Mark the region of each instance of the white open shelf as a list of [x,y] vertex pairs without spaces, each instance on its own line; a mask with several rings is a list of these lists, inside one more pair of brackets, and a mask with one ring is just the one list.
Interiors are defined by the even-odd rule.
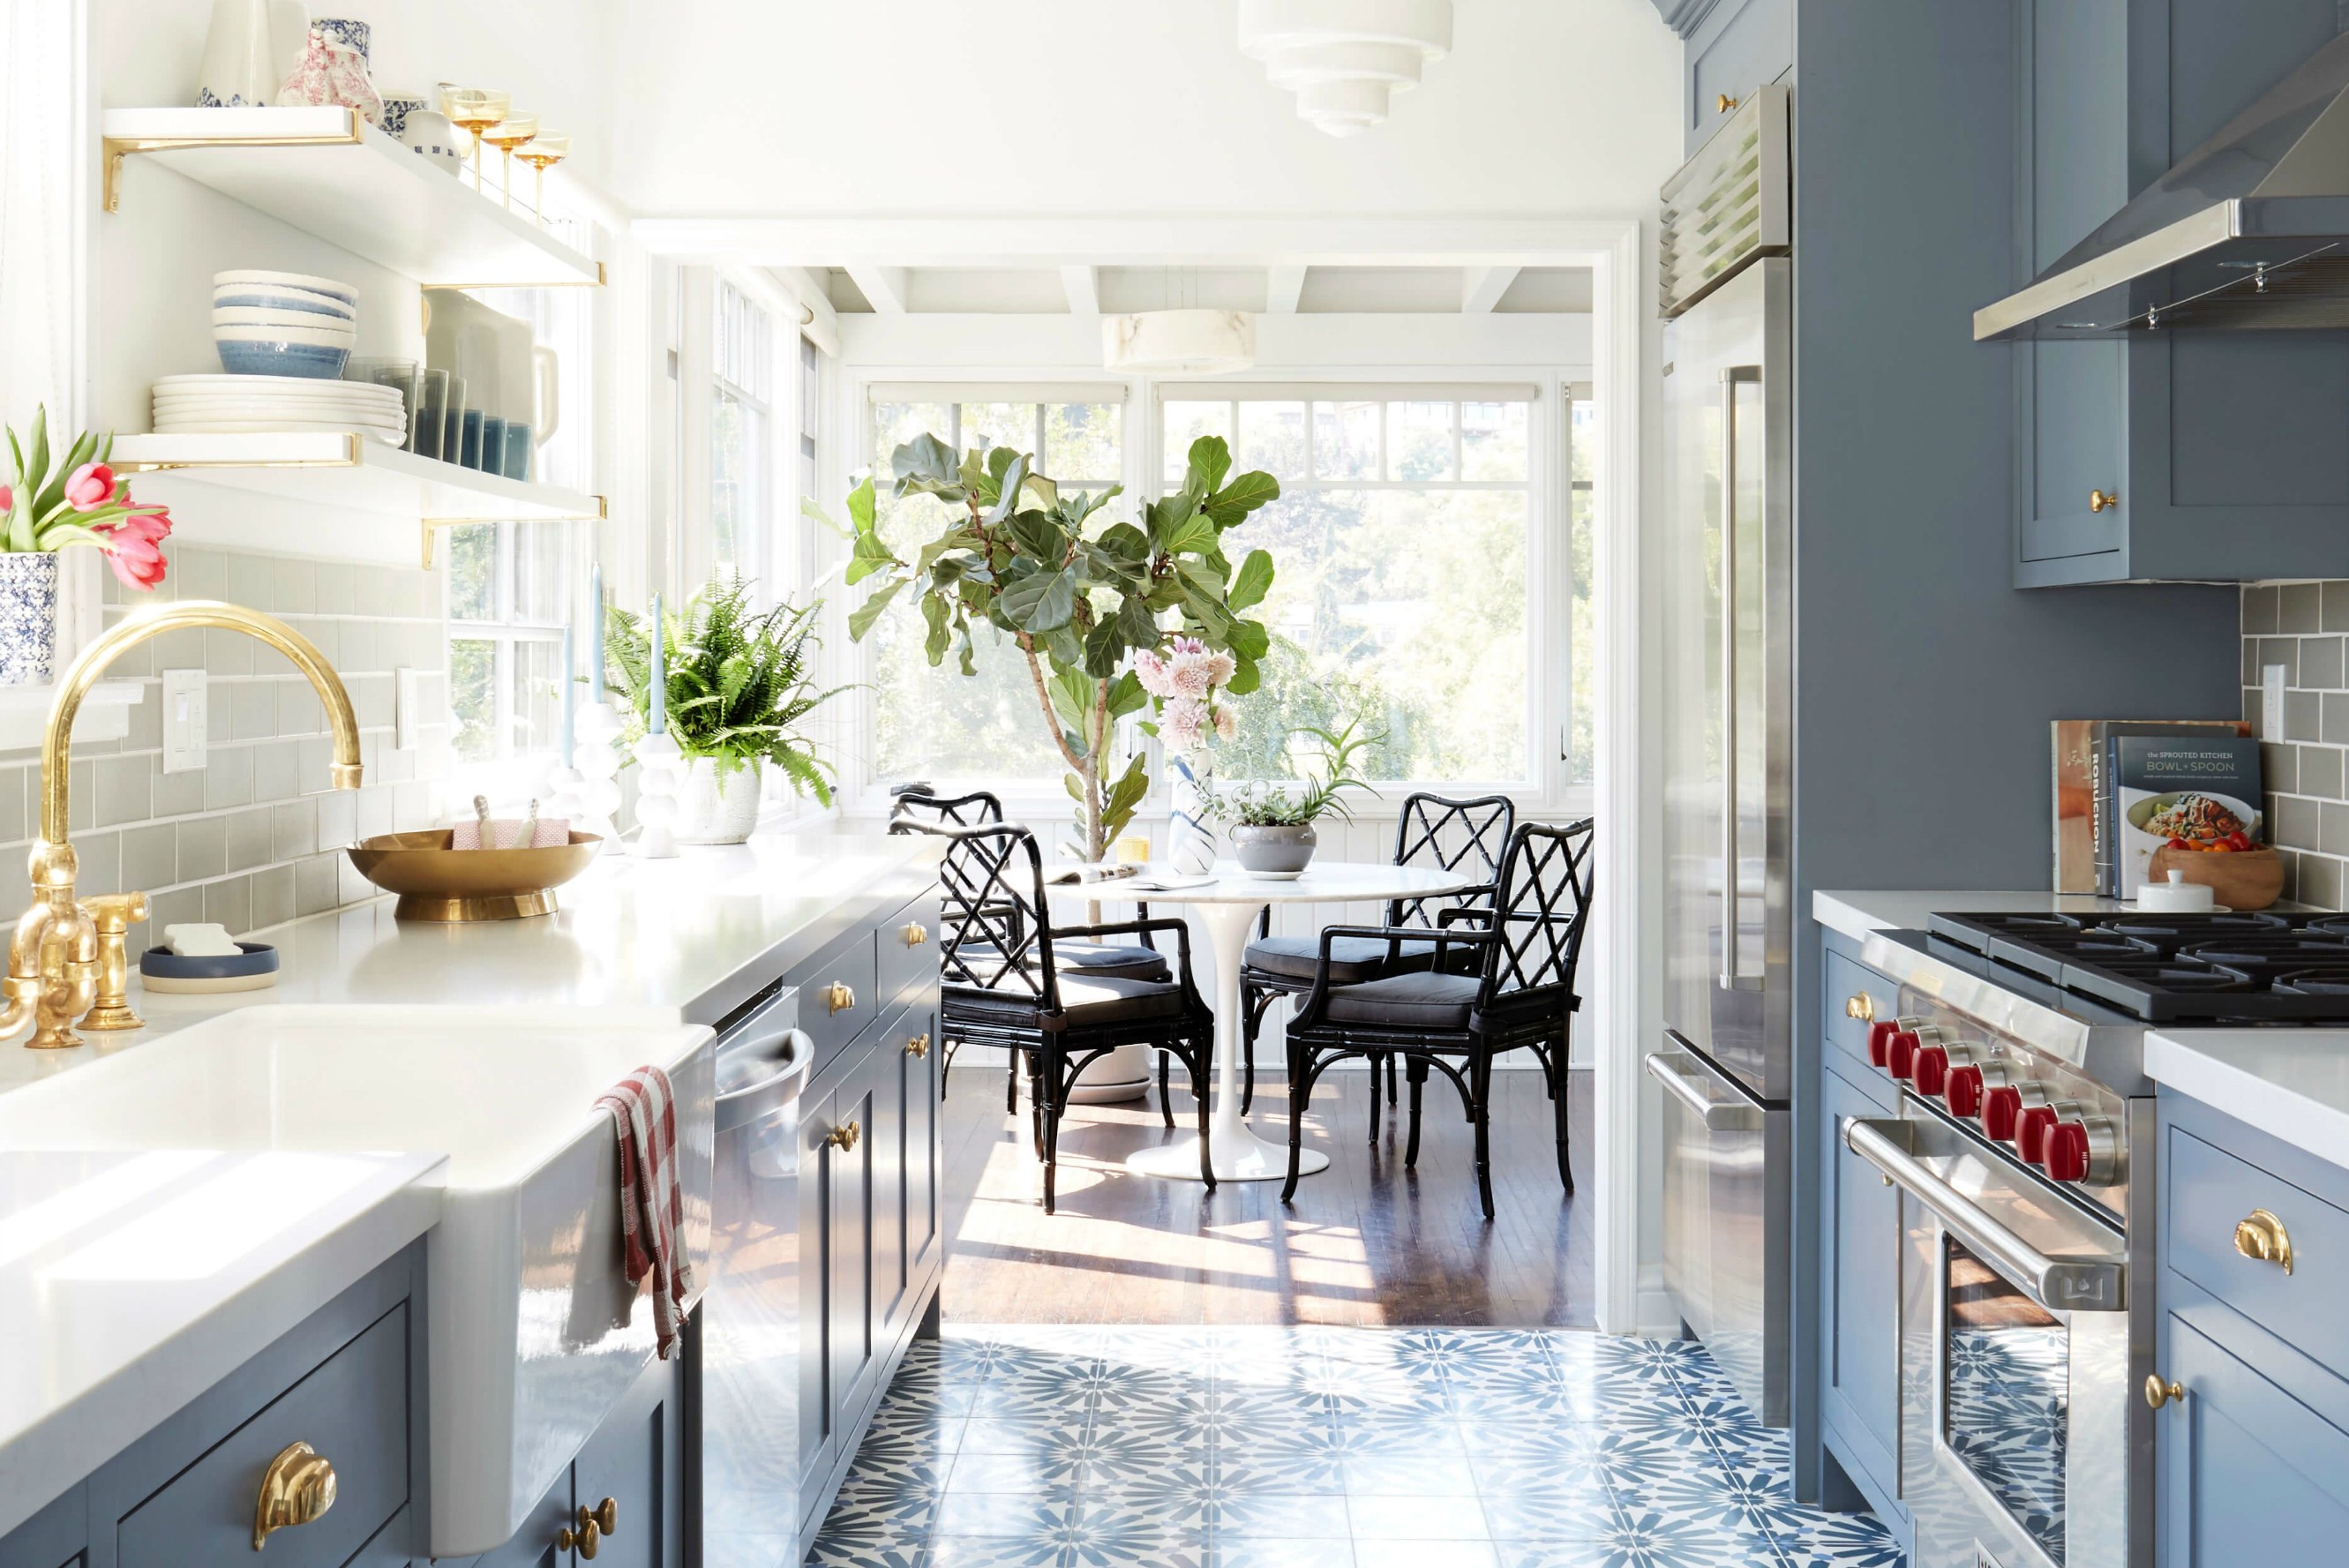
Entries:
[[[333,559],[430,565],[434,529],[478,521],[596,519],[605,514],[603,498],[547,484],[519,481],[420,457],[357,433],[128,434],[115,438],[111,460],[116,469],[139,475],[137,497],[172,507],[175,535],[194,543]],[[264,507],[216,504],[221,490],[272,499],[291,506]],[[310,508],[333,509],[334,535],[323,539]]]
[[450,175],[344,107],[111,109],[104,115],[107,209],[119,206],[121,160],[140,155],[327,242],[426,285],[468,287],[597,284],[603,282],[602,266]]
[[[72,739],[78,744],[123,738],[128,734],[129,709],[143,700],[144,685],[137,680],[108,680],[98,683],[85,695],[75,723]],[[0,751],[16,751],[41,746],[57,688],[54,684],[36,686],[0,686]]]

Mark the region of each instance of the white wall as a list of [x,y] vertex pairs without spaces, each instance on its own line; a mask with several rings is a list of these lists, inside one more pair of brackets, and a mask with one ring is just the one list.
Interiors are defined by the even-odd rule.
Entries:
[[1453,56],[1430,67],[1423,86],[1397,97],[1388,123],[1352,139],[1333,139],[1296,119],[1294,101],[1237,48],[1235,0],[605,0],[627,50],[616,67],[610,182],[616,200],[641,215],[1205,212],[1644,215],[1679,158],[1677,46],[1649,0],[1458,0]]

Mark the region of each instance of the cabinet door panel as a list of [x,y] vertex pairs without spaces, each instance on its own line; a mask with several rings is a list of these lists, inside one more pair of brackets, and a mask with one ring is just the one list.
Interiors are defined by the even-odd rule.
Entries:
[[2270,1563],[2335,1563],[2349,1534],[2349,1434],[2333,1426],[2217,1342],[2170,1313],[2163,1318],[2160,1375],[2183,1386],[2187,1398],[2164,1408],[2156,1424],[2162,1515],[2158,1559],[2167,1568],[2235,1568],[2252,1558]]
[[827,1398],[833,1408],[828,1421],[843,1429],[854,1419],[876,1361],[875,1328],[874,1174],[882,1144],[873,1134],[876,1122],[874,1054],[888,1047],[864,1046],[861,1057],[846,1069],[833,1097],[832,1120],[834,1130],[856,1129],[854,1140],[844,1149],[828,1137],[824,1144],[823,1188],[828,1211],[825,1242]]
[[533,1510],[527,1521],[505,1544],[480,1557],[472,1568],[573,1568],[573,1553],[560,1552],[555,1544],[559,1532],[574,1517],[573,1470],[566,1466],[557,1480]]
[[[2025,407],[2030,412],[2031,462],[2024,470],[2028,486],[2019,545],[2023,561],[2039,561],[2117,551],[2123,546],[2126,508],[2135,487],[2127,482],[2125,422],[2127,414],[2126,344],[2104,343],[2030,343],[2018,350],[2018,374],[2025,378]],[[2091,511],[2091,493],[2121,494],[2122,504]]]
[[908,1020],[909,1026],[927,1033],[931,1047],[924,1056],[903,1057],[902,1095],[905,1107],[903,1204],[904,1250],[909,1274],[940,1238],[942,1219],[939,1068],[942,1057],[936,1014],[926,1012]]
[[833,1385],[832,1322],[832,1272],[835,1250],[832,1240],[833,1208],[829,1185],[834,1174],[829,1136],[836,1122],[836,1094],[819,1088],[803,1095],[800,1138],[801,1369],[799,1411],[802,1516],[812,1508],[831,1470],[841,1436],[835,1425],[840,1401]]
[[[1719,5],[1685,46],[1684,146],[1692,154],[1756,88],[1777,79],[1793,65],[1793,0],[1730,0]],[[1735,101],[1724,108],[1720,101],[1724,96]]]
[[681,1457],[672,1449],[678,1421],[678,1362],[657,1362],[581,1450],[574,1465],[575,1506],[599,1510],[606,1498],[616,1505],[617,1529],[599,1540],[595,1568],[654,1568],[676,1559],[664,1549],[677,1535],[676,1508]]
[[880,1032],[866,1065],[865,1078],[872,1108],[870,1181],[872,1295],[869,1304],[875,1352],[891,1343],[886,1330],[899,1314],[908,1275],[905,1222],[904,1149],[909,1129],[904,1083],[913,1062],[907,1048],[925,1026],[926,1016],[907,1011],[890,1019]]
[[1871,1099],[1831,1070],[1822,1075],[1832,1179],[1824,1235],[1828,1253],[1828,1331],[1824,1351],[1826,1387],[1844,1429],[1873,1441],[1873,1451],[1858,1456],[1884,1491],[1897,1493],[1898,1413],[1899,1408],[1898,1327],[1900,1230],[1898,1191],[1885,1184],[1875,1167],[1846,1147],[1841,1135],[1845,1119],[1878,1117],[1884,1113]]

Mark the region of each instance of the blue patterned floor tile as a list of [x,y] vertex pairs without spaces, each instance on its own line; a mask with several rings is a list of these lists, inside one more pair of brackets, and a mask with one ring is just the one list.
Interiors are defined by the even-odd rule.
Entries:
[[1594,1480],[1579,1487],[1559,1487],[1504,1493],[1486,1493],[1483,1501],[1489,1534],[1497,1541],[1584,1541],[1603,1538],[1615,1530],[1618,1522],[1611,1493],[1602,1482]]
[[836,1501],[820,1532],[823,1537],[843,1541],[870,1542],[925,1536],[932,1530],[943,1493],[936,1489],[909,1489],[901,1491],[846,1492]]
[[1253,1494],[1220,1491],[1210,1502],[1210,1522],[1217,1542],[1248,1539],[1350,1538],[1350,1527],[1346,1497],[1337,1494]]
[[1089,1429],[1090,1419],[1057,1422],[1042,1418],[973,1418],[966,1424],[960,1444],[960,1452],[1022,1453],[1081,1443]]
[[1813,1514],[1798,1527],[1773,1532],[1773,1538],[1787,1568],[1905,1568],[1905,1558],[1889,1532],[1871,1514]]
[[1151,1512],[1106,1507],[1089,1507],[1059,1532],[1063,1542],[1062,1568],[1209,1568],[1212,1554],[1209,1537],[1205,1529],[1173,1527]]
[[1420,1452],[1404,1451],[1348,1455],[1341,1463],[1345,1489],[1349,1496],[1391,1496],[1415,1497],[1475,1496],[1479,1489],[1465,1451]]
[[992,1493],[947,1490],[941,1498],[931,1530],[936,1536],[1034,1539],[1064,1526],[1077,1511],[1076,1499],[1056,1500],[1028,1493]]
[[820,1536],[804,1561],[808,1568],[933,1568],[928,1542],[921,1539],[874,1541],[843,1541]]
[[967,1451],[957,1456],[947,1475],[944,1491],[1031,1495],[1057,1501],[1072,1501],[1081,1489],[1083,1464],[1071,1446],[1045,1444],[1022,1452]]
[[1342,1529],[1335,1535],[1314,1538],[1260,1538],[1231,1539],[1219,1536],[1215,1544],[1215,1568],[1356,1568],[1352,1540]]
[[1056,1532],[1050,1532],[1027,1538],[979,1537],[937,1537],[928,1542],[926,1568],[1061,1568],[1064,1544]]
[[1348,1493],[1349,1522],[1357,1541],[1376,1540],[1448,1541],[1490,1539],[1481,1501],[1475,1497],[1404,1497]]

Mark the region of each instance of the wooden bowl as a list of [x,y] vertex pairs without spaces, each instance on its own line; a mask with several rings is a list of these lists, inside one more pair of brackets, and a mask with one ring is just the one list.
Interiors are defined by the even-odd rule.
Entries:
[[512,919],[554,913],[559,908],[553,890],[579,874],[594,861],[601,840],[573,830],[568,845],[543,848],[460,851],[450,848],[453,830],[443,828],[378,836],[348,847],[346,851],[356,869],[372,883],[399,896],[394,915],[402,920],[456,922]]
[[2278,851],[2269,847],[2230,852],[2182,851],[2165,844],[2152,852],[2147,877],[2154,882],[2166,882],[2169,870],[2181,870],[2185,882],[2210,886],[2217,903],[2240,912],[2266,909],[2281,896],[2285,872]]

